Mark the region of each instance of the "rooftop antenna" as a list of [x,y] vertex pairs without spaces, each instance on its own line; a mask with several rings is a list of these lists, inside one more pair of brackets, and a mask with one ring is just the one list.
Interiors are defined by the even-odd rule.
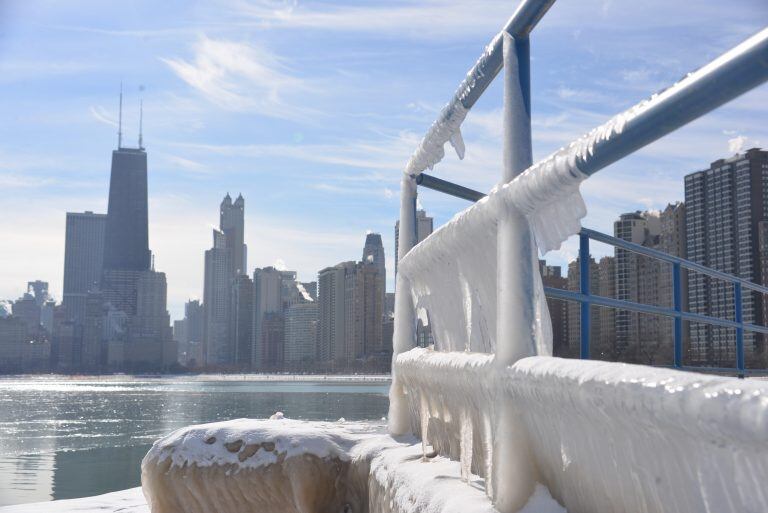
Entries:
[[122,143],[122,103],[123,95],[122,80],[120,86],[119,112],[118,135],[118,149],[121,149]]
[[140,111],[139,128],[138,145],[139,149],[143,149],[142,131],[143,119],[143,99],[140,99]]

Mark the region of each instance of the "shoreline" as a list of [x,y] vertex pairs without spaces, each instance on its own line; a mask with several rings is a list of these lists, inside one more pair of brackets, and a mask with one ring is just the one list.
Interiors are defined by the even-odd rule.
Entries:
[[124,374],[90,375],[40,374],[28,374],[0,375],[0,382],[21,379],[32,379],[40,381],[66,380],[82,382],[93,381],[106,382],[129,381],[141,382],[152,381],[233,381],[256,382],[309,382],[332,383],[371,383],[378,384],[391,382],[391,375],[385,374],[348,375],[344,374],[257,374],[242,373],[228,374],[204,373],[202,374]]

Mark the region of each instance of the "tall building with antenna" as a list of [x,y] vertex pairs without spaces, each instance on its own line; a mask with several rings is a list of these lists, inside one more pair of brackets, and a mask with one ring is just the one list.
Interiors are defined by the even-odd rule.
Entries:
[[112,154],[107,220],[104,248],[104,270],[149,270],[151,266],[151,256],[148,244],[147,155],[142,145],[142,133],[140,124],[138,148],[122,147],[122,86],[120,96],[118,138],[118,147]]
[[125,346],[121,352],[124,356],[123,367],[130,370],[156,369],[176,362],[176,349],[172,341],[167,305],[167,286],[165,273],[155,271],[151,252],[148,243],[148,209],[147,154],[143,146],[143,107],[140,103],[138,147],[134,148],[123,146],[122,127],[122,89],[121,85],[118,131],[118,147],[112,154],[108,209],[104,242],[103,268],[101,282],[101,295],[109,307],[125,313],[127,336],[124,341]]

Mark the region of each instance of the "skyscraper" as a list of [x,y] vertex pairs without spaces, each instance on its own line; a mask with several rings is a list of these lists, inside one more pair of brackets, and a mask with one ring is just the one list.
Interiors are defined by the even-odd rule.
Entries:
[[231,288],[230,313],[230,335],[234,350],[233,362],[239,369],[250,369],[252,360],[252,330],[253,300],[254,288],[252,280],[248,275],[243,274],[236,277]]
[[87,211],[83,213],[66,213],[65,262],[63,292],[63,304],[68,316],[77,322],[82,322],[85,311],[86,294],[98,287],[101,280],[104,256],[104,244],[107,219],[107,215]]
[[[104,340],[109,352],[110,344],[114,345],[114,355],[107,355],[108,364],[119,361],[118,353],[122,344],[123,361],[132,370],[153,370],[175,363],[177,359],[167,309],[167,287],[165,274],[154,270],[148,242],[147,154],[143,146],[140,120],[138,147],[130,148],[122,146],[122,126],[118,132],[118,147],[112,154],[108,209],[104,239],[103,260],[100,293],[107,304],[103,310],[108,319],[104,321]],[[117,318],[123,326],[118,331],[115,322]],[[117,339],[115,333],[124,330]]]
[[[687,259],[750,281],[761,283],[764,273],[763,265],[767,260],[761,252],[760,233],[768,216],[768,152],[753,148],[729,158],[713,161],[708,169],[691,173],[685,177],[686,231]],[[690,363],[733,367],[735,363],[735,336],[732,329],[695,324],[690,325]],[[721,318],[734,318],[734,305],[731,285],[719,280],[709,278],[699,273],[688,273],[689,311]],[[744,322],[765,325],[763,298],[759,294],[743,290],[742,314]],[[746,332],[744,337],[746,359],[765,358],[764,336]]]
[[143,148],[119,148],[112,153],[112,160],[106,230],[105,235],[103,269],[108,270],[127,270],[140,271],[149,270],[151,266],[151,255],[148,244],[147,156]]
[[247,250],[244,240],[244,198],[240,194],[233,204],[228,192],[220,205],[220,230],[225,234],[227,247],[231,249],[232,258],[231,267],[232,276],[247,273]]
[[312,301],[297,302],[287,309],[285,315],[285,343],[284,360],[289,369],[303,370],[308,366],[313,364],[317,356],[318,302]]
[[[656,263],[647,257],[616,247],[615,254],[616,284],[616,298],[620,300],[652,304],[656,304],[653,298],[644,293],[654,290],[646,287],[649,279],[654,282],[651,287],[655,287],[658,282],[655,276],[651,277],[650,273]],[[642,212],[623,213],[618,220],[614,222],[614,236],[629,242],[650,247],[655,246],[661,227],[659,212],[654,211]],[[639,347],[641,336],[641,324],[648,332],[649,324],[657,324],[657,318],[644,319],[636,312],[617,309],[615,334],[616,338],[616,352],[623,355],[631,346],[635,352]],[[650,333],[651,339],[658,336],[658,328]],[[642,321],[649,323],[644,325]]]
[[386,291],[386,275],[385,254],[383,245],[381,235],[377,233],[367,233],[363,250],[362,263],[372,265],[375,267],[379,283],[375,286],[380,290],[382,309],[382,316],[384,313],[386,301],[385,299]]
[[229,317],[232,261],[231,248],[227,246],[225,234],[218,230],[213,229],[213,247],[205,252],[204,291],[203,307],[204,311],[204,343],[203,354],[206,365],[227,365],[232,363],[233,350],[229,336]]
[[279,271],[273,267],[255,268],[253,275],[254,294],[253,298],[252,359],[252,370],[261,370],[269,363],[274,365],[275,345],[279,342],[277,338],[281,334],[276,328],[277,319],[273,317],[270,322],[269,334],[271,335],[271,356],[267,354],[268,348],[265,339],[264,317],[268,314],[282,314],[283,308],[283,272]]
[[364,261],[356,264],[352,272],[347,272],[346,279],[345,294],[347,354],[350,359],[364,360],[375,357],[386,358],[390,356],[382,354],[384,350],[382,339],[382,328],[384,317],[384,294],[383,287],[384,283],[380,276],[380,269],[374,262]]
[[318,276],[319,326],[318,349],[319,360],[323,362],[333,362],[346,365],[349,356],[347,352],[346,292],[346,275],[355,271],[355,262],[349,261],[321,270]]

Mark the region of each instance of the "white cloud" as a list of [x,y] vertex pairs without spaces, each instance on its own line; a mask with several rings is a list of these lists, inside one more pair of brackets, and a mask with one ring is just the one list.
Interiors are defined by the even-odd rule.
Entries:
[[116,128],[118,127],[118,122],[112,114],[108,110],[103,107],[99,105],[100,106],[91,106],[89,110],[93,118],[102,123]]
[[220,39],[213,39],[203,36],[193,46],[193,57],[190,61],[179,58],[160,58],[177,76],[200,93],[208,100],[223,109],[235,111],[247,111],[278,118],[300,119],[314,111],[288,102],[286,98],[300,93],[305,94],[312,91],[311,87],[288,68],[282,59],[265,48],[252,43],[236,42]]
[[203,164],[199,162],[178,156],[174,155],[167,155],[165,158],[172,166],[182,170],[197,173],[207,173],[208,171],[207,167]]

